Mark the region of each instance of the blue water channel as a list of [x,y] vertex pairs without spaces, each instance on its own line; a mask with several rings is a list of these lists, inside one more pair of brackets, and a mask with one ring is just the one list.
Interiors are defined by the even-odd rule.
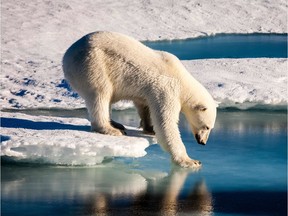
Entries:
[[[219,110],[215,127],[212,132],[206,146],[198,145],[195,140],[184,117],[181,114],[179,125],[182,139],[190,156],[201,161],[204,166],[197,172],[178,168],[170,164],[170,156],[156,144],[147,148],[147,156],[140,158],[110,158],[102,165],[91,167],[72,167],[14,163],[1,157],[1,215],[87,215],[181,215],[252,216],[256,215],[277,216],[287,215],[287,111],[257,111]],[[190,59],[215,57],[215,49],[223,57],[233,57],[229,50],[228,54],[220,44],[226,40],[226,48],[239,46],[239,53],[243,46],[244,35],[223,35],[221,40],[217,37],[195,39],[197,46],[189,48],[185,43],[191,41],[182,41],[164,42],[170,44],[175,42],[178,47],[180,43],[184,51],[172,50],[180,59],[185,59],[185,52],[198,54]],[[127,125],[139,126],[139,119],[136,110],[131,109],[123,111],[113,111],[112,116],[114,120]],[[28,110],[26,114],[37,115],[79,117],[83,118],[87,115],[85,109],[71,111],[49,110]],[[280,53],[271,57],[283,57],[283,36],[274,35],[270,40],[270,51],[275,49],[274,44]],[[260,41],[270,35],[247,35],[247,47],[255,46],[250,40],[255,41],[258,37]],[[170,47],[160,41],[155,48],[169,51]],[[156,45],[155,41],[148,46]],[[231,42],[229,38],[233,39],[235,43]],[[247,57],[251,57],[247,51]],[[199,50],[202,46],[203,52]]]
[[271,58],[287,58],[287,34],[251,34],[247,35],[243,34],[220,34],[215,36],[207,37],[202,37],[194,39],[179,40],[149,41],[143,43],[152,48],[157,50],[161,50],[169,52],[175,55],[182,60],[202,59],[221,58],[260,58],[264,57]]

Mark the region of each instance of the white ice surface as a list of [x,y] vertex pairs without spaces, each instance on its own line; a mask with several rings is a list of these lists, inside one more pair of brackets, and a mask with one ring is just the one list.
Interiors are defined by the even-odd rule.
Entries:
[[242,109],[246,109],[254,107],[260,108],[279,109],[284,109],[287,105],[287,59],[276,59],[262,58],[260,59],[228,59],[185,61],[182,62],[193,75],[193,76],[203,84],[217,101],[220,102],[220,107],[236,107]]
[[[65,50],[74,42],[85,34],[99,30],[106,30],[124,33],[141,40],[149,40],[191,38],[222,33],[287,33],[287,0],[270,0],[266,1],[258,0],[237,0],[233,1],[221,0],[186,1],[182,0],[161,1],[134,1],[124,0],[120,1],[84,0],[80,2],[75,0],[63,0],[59,1],[43,0],[26,1],[22,0],[1,1],[1,67],[0,82],[1,88],[0,97],[1,109],[10,108],[40,108],[57,107],[66,109],[84,107],[83,100],[67,89],[67,85],[63,81],[61,62]],[[142,138],[128,137],[113,137],[101,135],[79,130],[61,129],[54,130],[48,129],[39,130],[29,126],[28,128],[6,127],[1,127],[1,134],[10,138],[1,143],[1,155],[7,155],[30,160],[40,159],[48,162],[62,164],[94,164],[102,161],[104,156],[124,156],[139,157],[145,155],[145,149],[148,145],[148,141]],[[200,81],[223,106],[235,106],[243,108],[256,104],[287,104],[287,59],[223,59],[215,60],[183,61],[185,65],[194,77]],[[46,117],[38,117],[15,113],[2,113],[3,118],[19,119],[28,120],[33,126],[33,122],[52,122],[74,125],[77,129],[89,124],[87,120]],[[122,102],[115,105],[115,109],[125,109],[131,107],[131,103]]]
[[144,135],[140,130],[131,127],[127,127],[127,136],[112,136],[95,133],[90,132],[89,122],[85,119],[75,118],[67,118],[40,116],[33,116],[24,114],[1,112],[2,124],[1,133],[7,140],[1,143],[1,156],[7,156],[15,160],[33,163],[33,162],[63,165],[93,165],[101,163],[105,157],[111,157],[115,156],[126,157],[143,157],[146,153],[145,149],[153,142],[153,137]]
[[[189,38],[220,33],[251,33],[255,32],[276,33],[287,33],[287,1],[283,0],[254,1],[244,0],[227,1],[223,0],[186,1],[182,0],[160,1],[132,1],[127,0],[119,1],[84,0],[80,2],[75,0],[48,1],[36,0],[32,2],[20,0],[2,1],[1,10],[1,22],[2,26],[1,45],[2,52],[1,73],[1,90],[0,99],[2,108],[60,107],[65,108],[76,108],[84,106],[83,100],[77,98],[61,84],[63,77],[61,62],[65,50],[74,42],[85,34],[99,30],[108,30],[124,33],[141,40],[149,40]],[[283,92],[286,88],[286,80],[287,60],[264,59],[250,60],[243,59],[241,60],[206,60],[187,63],[189,71],[207,87],[214,96],[223,103],[233,101],[241,102],[248,101],[254,103],[273,103],[283,102]],[[270,88],[273,99],[267,99],[266,86],[277,85],[277,88]],[[220,88],[210,85],[216,79],[226,84]],[[257,89],[263,90],[251,93],[251,83],[258,85]],[[127,102],[114,106],[119,109],[127,108]],[[245,76],[239,77],[239,72],[245,67]]]
[[[237,107],[243,109],[255,106],[286,106],[287,102],[287,59],[277,59],[262,58],[258,59],[218,59],[183,61],[183,63],[189,72],[206,87],[215,99],[220,103],[220,107]],[[75,97],[74,93],[67,89],[65,84],[61,84],[63,77],[60,66],[53,68],[48,72],[49,69],[43,68],[33,75],[28,75],[29,68],[34,67],[27,63],[25,68],[19,70],[19,74],[7,74],[1,81],[1,102],[2,108],[38,108],[42,107],[74,108],[85,107],[84,101],[80,97]],[[121,101],[112,107],[119,110],[130,108],[134,105],[130,102]],[[5,74],[5,64],[3,68]]]

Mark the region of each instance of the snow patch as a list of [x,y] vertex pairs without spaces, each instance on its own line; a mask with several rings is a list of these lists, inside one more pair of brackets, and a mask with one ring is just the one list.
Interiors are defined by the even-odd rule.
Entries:
[[281,109],[287,109],[287,59],[278,59],[260,58],[258,59],[213,59],[205,60],[183,61],[183,63],[189,72],[200,82],[205,86],[215,99],[220,102],[220,108],[233,107],[242,109],[257,108],[270,108],[277,107]]
[[[214,59],[204,60],[182,61],[184,65],[191,74],[206,87],[215,99],[220,102],[220,107],[236,107],[242,109],[247,109],[255,107],[268,107],[277,106],[281,108],[285,108],[287,104],[287,59],[263,58],[257,59]],[[1,85],[2,89],[0,97],[2,108],[18,108],[22,109],[29,108],[57,108],[72,109],[86,107],[83,99],[74,92],[63,78],[63,73],[59,67],[57,70],[51,70],[49,76],[45,75],[45,71],[34,75],[33,79],[28,77],[21,77],[21,73],[14,76],[6,75],[1,81]],[[121,101],[111,106],[116,110],[122,110],[135,107],[131,101]],[[30,83],[27,87],[27,82]]]
[[145,150],[150,144],[155,143],[154,137],[145,135],[139,130],[131,127],[127,127],[127,136],[112,136],[89,132],[90,128],[88,120],[75,118],[67,118],[40,116],[32,116],[24,114],[1,112],[1,132],[4,138],[1,144],[1,156],[8,157],[16,161],[33,163],[35,162],[39,163],[65,165],[93,165],[102,163],[105,158],[110,157],[142,157],[147,154]]

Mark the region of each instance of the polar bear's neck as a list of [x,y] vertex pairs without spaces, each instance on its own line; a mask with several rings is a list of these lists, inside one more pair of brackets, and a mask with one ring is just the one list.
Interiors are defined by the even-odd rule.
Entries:
[[185,69],[184,68],[183,74],[182,72],[180,76],[181,88],[181,100],[182,104],[184,104],[188,101],[193,104],[197,104],[205,102],[210,103],[214,100],[213,99],[212,97],[204,86],[199,82]]
[[181,103],[183,104],[189,100],[190,103],[192,103],[196,104],[201,101],[201,102],[206,101],[209,103],[213,100],[211,96],[202,84],[195,79],[186,69],[179,59],[175,56],[169,53],[161,51],[155,51],[160,57],[161,61],[165,63],[166,64],[154,64],[157,65],[165,65],[165,67],[159,69],[160,73],[169,76],[171,76],[179,80],[180,89],[181,89],[180,95]]

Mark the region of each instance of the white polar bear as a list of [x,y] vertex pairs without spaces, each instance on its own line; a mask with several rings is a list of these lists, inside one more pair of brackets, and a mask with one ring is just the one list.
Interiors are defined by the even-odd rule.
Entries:
[[173,161],[182,167],[198,167],[202,164],[199,161],[190,159],[187,153],[184,145],[181,139],[178,127],[179,113],[183,112],[187,119],[198,143],[205,144],[208,138],[210,132],[214,125],[216,117],[216,103],[206,89],[188,73],[177,57],[166,52],[152,50],[136,40],[132,38],[118,33],[108,32],[94,32],[83,37],[73,44],[66,52],[63,58],[63,70],[66,78],[72,87],[84,98],[90,117],[92,130],[104,134],[117,135],[122,135],[125,128],[120,124],[115,122],[110,119],[110,112],[111,104],[121,100],[133,100],[139,114],[144,132],[152,133],[155,131],[158,142],[162,147],[170,153]]

